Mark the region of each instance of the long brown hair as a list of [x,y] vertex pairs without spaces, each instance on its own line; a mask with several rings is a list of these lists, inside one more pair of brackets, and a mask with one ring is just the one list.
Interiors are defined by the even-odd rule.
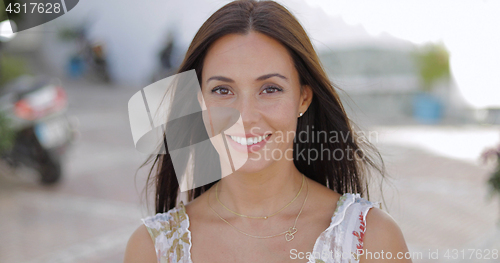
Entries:
[[[312,128],[316,131],[336,131],[344,136],[344,140],[317,142],[308,138],[294,141],[294,150],[301,151],[311,149],[319,150],[327,148],[334,152],[337,148],[353,157],[328,160],[322,158],[312,161],[294,157],[294,164],[299,171],[309,178],[341,194],[352,193],[368,194],[367,176],[373,168],[383,176],[385,171],[381,156],[369,141],[360,141],[358,136],[353,130],[355,126],[348,117],[342,105],[334,86],[329,80],[312,45],[306,32],[294,16],[286,8],[273,1],[239,0],[227,4],[214,13],[201,27],[190,44],[184,59],[177,73],[195,69],[199,82],[201,82],[202,67],[207,50],[217,39],[229,34],[238,34],[245,35],[252,31],[264,34],[277,40],[287,49],[293,60],[302,85],[309,85],[313,91],[313,98],[309,108],[302,117],[298,119],[296,134]],[[175,206],[178,198],[179,186],[170,155],[167,150],[166,154],[152,155],[141,167],[154,160],[149,173],[146,190],[152,184],[156,187],[155,200],[156,213],[164,213]],[[193,200],[211,187],[215,182],[188,191],[188,201]],[[196,156],[194,167],[195,173],[204,173],[196,164]],[[306,136],[314,136],[307,131]],[[213,163],[219,165],[216,158]],[[174,97],[173,103],[177,102]]]

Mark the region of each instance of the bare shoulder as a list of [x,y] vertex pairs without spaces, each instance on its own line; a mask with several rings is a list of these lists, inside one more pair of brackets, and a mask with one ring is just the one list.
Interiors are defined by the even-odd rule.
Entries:
[[[308,185],[308,203],[305,210],[305,213],[309,213],[317,215],[321,218],[322,217],[326,218],[330,221],[338,201],[342,195],[317,182],[310,178],[306,178]],[[318,211],[323,211],[323,213],[318,213]]]
[[155,249],[152,238],[144,225],[140,225],[134,232],[131,236],[127,244],[124,259],[124,263],[156,263],[157,259]]
[[[399,262],[412,262],[411,259],[405,259],[405,254],[408,250],[402,231],[394,219],[387,213],[379,208],[373,207],[368,212],[366,216],[366,230],[364,235],[363,250],[365,255],[361,257],[360,262],[365,263],[370,262],[393,262],[395,258]],[[368,252],[374,253],[378,252],[384,255],[384,259],[380,258],[378,259],[370,258]],[[392,256],[392,259],[388,259],[389,256]]]
[[309,178],[307,178],[309,187],[310,187],[309,191],[312,196],[316,196],[322,199],[327,202],[331,202],[332,200],[337,201],[342,195],[315,181]]

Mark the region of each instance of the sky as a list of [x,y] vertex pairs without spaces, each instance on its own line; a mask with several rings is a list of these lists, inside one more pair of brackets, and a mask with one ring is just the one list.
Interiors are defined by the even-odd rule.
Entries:
[[427,42],[442,42],[450,53],[450,65],[453,76],[465,100],[470,106],[480,109],[490,107],[500,108],[500,1],[496,0],[403,0],[305,0],[309,5],[320,8],[328,14],[334,16],[340,16],[347,24],[362,26],[369,34],[376,36],[385,32],[395,37],[410,41],[416,44],[423,44]]

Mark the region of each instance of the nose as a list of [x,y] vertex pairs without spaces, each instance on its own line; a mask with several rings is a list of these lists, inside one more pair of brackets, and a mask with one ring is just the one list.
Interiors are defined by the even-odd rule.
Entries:
[[242,118],[243,124],[244,125],[246,130],[253,126],[253,125],[259,121],[260,115],[257,99],[253,96],[249,95],[241,95],[236,102],[236,108],[240,113]]

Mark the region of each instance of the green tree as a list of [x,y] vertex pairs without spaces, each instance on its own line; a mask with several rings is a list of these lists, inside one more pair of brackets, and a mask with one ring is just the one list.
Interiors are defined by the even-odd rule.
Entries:
[[[23,73],[24,65],[20,65],[24,62],[15,59],[7,58],[1,54],[1,44],[0,42],[0,72],[0,90],[1,86],[11,79],[16,77]],[[4,113],[0,111],[0,154],[5,151],[10,149],[13,145],[15,137],[15,132],[11,129],[10,120],[5,115]],[[18,19],[22,17],[22,13],[12,13],[7,16],[5,4],[13,3],[19,3],[19,0],[7,0],[9,1],[0,0],[0,22],[9,19]]]
[[419,49],[413,54],[419,73],[422,82],[422,86],[423,90],[427,92],[431,91],[434,83],[438,80],[444,78],[449,78],[450,74],[449,59],[449,53],[443,45],[439,44],[428,44]]
[[0,154],[5,151],[9,150],[13,145],[13,144],[15,137],[15,132],[11,129],[10,120],[5,116],[3,112],[0,111]]

